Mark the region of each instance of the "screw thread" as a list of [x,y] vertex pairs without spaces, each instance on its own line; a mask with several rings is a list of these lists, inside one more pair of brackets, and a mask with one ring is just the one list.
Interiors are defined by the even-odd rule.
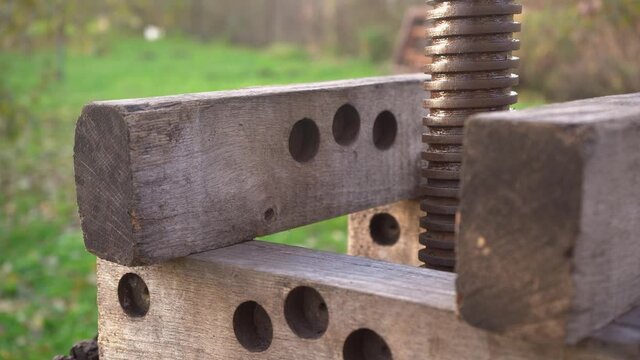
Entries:
[[427,130],[423,135],[424,150],[421,156],[426,165],[421,172],[423,179],[421,208],[426,214],[419,222],[426,231],[420,234],[419,242],[426,247],[419,251],[419,259],[429,268],[447,271],[455,271],[455,218],[459,205],[460,173],[462,165],[462,146],[464,123],[469,116],[482,112],[508,110],[517,100],[517,94],[511,89],[518,84],[518,76],[512,73],[511,69],[517,67],[519,60],[511,52],[519,48],[519,41],[513,38],[513,33],[520,31],[520,24],[514,21],[514,15],[521,12],[521,7],[512,0],[428,0],[428,4],[432,6],[428,13],[429,27],[427,31],[429,41],[425,55],[432,57],[432,63],[426,66],[425,72],[431,75],[431,79],[425,82],[424,87],[431,95],[422,104],[430,112],[422,121]]

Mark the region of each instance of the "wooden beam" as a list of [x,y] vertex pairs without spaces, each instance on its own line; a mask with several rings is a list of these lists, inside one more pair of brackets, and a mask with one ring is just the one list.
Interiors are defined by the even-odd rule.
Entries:
[[605,327],[592,334],[594,338],[607,342],[621,342],[631,344],[640,344],[640,306],[635,307],[635,308],[619,317]]
[[99,257],[125,265],[149,264],[233,244],[253,238],[388,203],[418,197],[420,139],[422,110],[420,106],[422,74],[323,83],[128,100],[97,102],[86,106],[77,124],[74,161],[79,210],[87,248]]
[[469,120],[465,138],[463,183],[458,242],[458,288],[462,318],[473,325],[500,333],[516,335],[539,341],[576,343],[640,303],[640,93],[552,105],[530,110],[480,115]]
[[407,200],[370,209],[348,215],[348,255],[361,256],[373,259],[383,260],[401,264],[416,266],[422,265],[418,258],[418,252],[421,247],[418,240],[421,230],[419,226],[419,220],[421,213],[419,201],[415,200]]
[[248,242],[153,266],[129,268],[102,260],[98,261],[99,342],[102,359],[270,359],[363,359],[367,360],[440,359],[472,360],[483,359],[635,359],[640,353],[639,344],[620,344],[589,340],[577,346],[531,344],[478,330],[457,319],[455,312],[454,274],[445,273],[356,257],[259,242]]

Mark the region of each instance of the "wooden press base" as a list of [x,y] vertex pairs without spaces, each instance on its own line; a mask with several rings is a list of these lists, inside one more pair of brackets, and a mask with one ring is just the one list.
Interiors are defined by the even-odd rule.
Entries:
[[[255,241],[252,241],[157,265],[133,268],[99,260],[97,273],[101,359],[292,359],[400,360],[405,359],[451,360],[504,359],[573,359],[578,360],[613,359],[636,359],[640,353],[637,345],[618,345],[597,340],[589,340],[574,346],[532,344],[476,329],[459,320],[455,312],[455,275],[386,262]],[[126,279],[141,279],[148,289],[149,306],[145,316],[135,303],[146,296],[139,281],[134,288]],[[285,300],[293,293],[292,301]]]

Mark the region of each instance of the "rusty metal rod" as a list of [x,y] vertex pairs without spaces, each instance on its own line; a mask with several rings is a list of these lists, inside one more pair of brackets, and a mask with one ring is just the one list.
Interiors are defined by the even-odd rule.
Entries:
[[518,76],[512,73],[511,69],[517,67],[519,61],[511,52],[519,48],[519,41],[513,38],[513,33],[520,31],[520,24],[514,21],[514,15],[521,12],[522,8],[511,0],[429,0],[428,21],[426,54],[432,58],[432,63],[426,66],[425,72],[431,75],[431,79],[425,82],[425,90],[430,92],[430,97],[423,102],[429,113],[422,121],[427,131],[423,135],[424,148],[422,159],[429,163],[422,171],[423,180],[421,209],[427,213],[419,222],[426,231],[421,234],[419,242],[426,247],[419,251],[419,259],[429,268],[447,271],[455,271],[455,216],[459,203],[459,189],[462,152],[463,129],[465,121],[470,115],[481,112],[507,110],[517,101],[517,94],[511,89],[518,84]]

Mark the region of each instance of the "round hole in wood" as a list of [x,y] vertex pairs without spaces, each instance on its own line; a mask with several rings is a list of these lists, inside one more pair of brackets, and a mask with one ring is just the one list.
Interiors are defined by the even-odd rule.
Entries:
[[265,309],[260,305],[254,301],[248,301],[239,305],[234,314],[233,321],[234,333],[239,343],[246,349],[251,352],[261,352],[267,350],[271,344],[273,336],[273,329],[271,320]]
[[391,360],[393,359],[391,351],[387,344],[382,337],[375,332],[369,329],[360,329],[351,333],[347,338],[344,344],[343,351],[343,356],[344,360]]
[[289,292],[285,301],[284,311],[286,320],[290,328],[297,336],[307,339],[316,339],[321,337],[327,330],[329,321],[329,312],[325,300],[318,291],[310,287],[300,286]]
[[146,315],[150,306],[150,297],[148,287],[139,275],[132,273],[126,273],[119,281],[117,290],[119,303],[126,314],[131,317],[142,317]]
[[306,118],[295,123],[290,133],[289,140],[289,149],[290,153],[295,160],[302,163],[309,161],[314,158],[318,151],[320,142],[320,133],[317,126],[313,120]]
[[272,208],[268,208],[264,213],[264,220],[268,222],[274,220],[275,216],[275,210]]
[[387,246],[392,246],[398,241],[401,233],[400,226],[395,217],[387,213],[379,213],[372,217],[369,225],[370,235],[374,242],[380,245]]
[[356,108],[349,104],[345,104],[338,109],[333,120],[332,130],[335,141],[339,144],[345,146],[352,144],[358,136],[360,129],[360,117]]
[[384,111],[378,115],[374,123],[373,132],[373,138],[374,144],[378,149],[383,150],[389,149],[394,143],[396,138],[398,129],[397,125],[397,121],[394,115],[389,111]]

